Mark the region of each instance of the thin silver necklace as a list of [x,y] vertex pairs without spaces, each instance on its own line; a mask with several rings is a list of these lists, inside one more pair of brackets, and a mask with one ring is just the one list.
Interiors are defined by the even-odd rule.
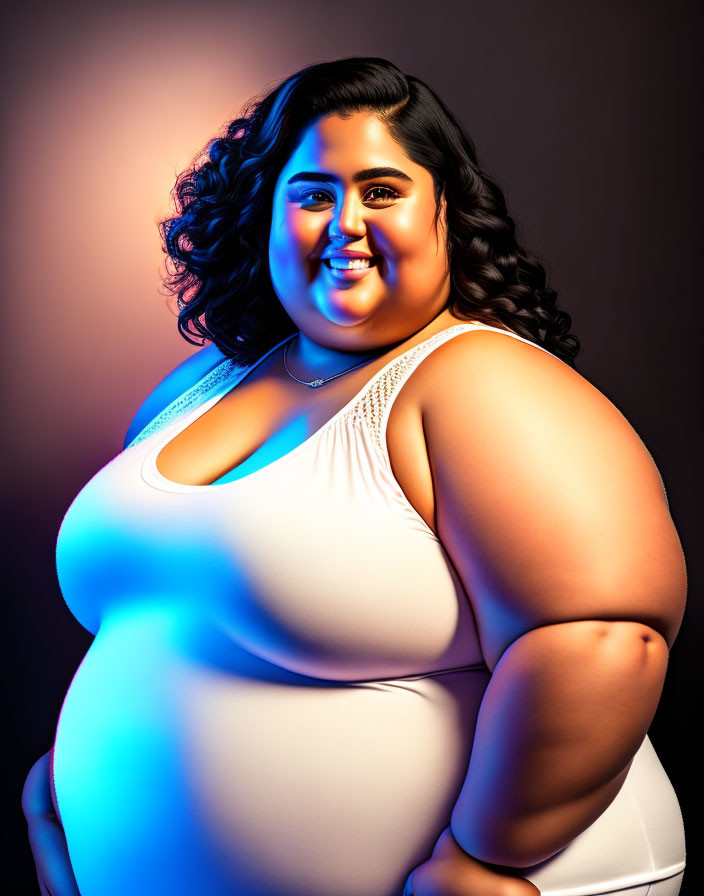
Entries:
[[326,378],[318,378],[311,381],[305,381],[298,378],[291,373],[286,363],[286,357],[288,348],[292,340],[290,340],[284,345],[283,360],[284,366],[286,371],[291,378],[299,383],[303,384],[312,388],[317,388],[330,381],[344,374],[369,363],[374,358],[370,358],[331,376]]

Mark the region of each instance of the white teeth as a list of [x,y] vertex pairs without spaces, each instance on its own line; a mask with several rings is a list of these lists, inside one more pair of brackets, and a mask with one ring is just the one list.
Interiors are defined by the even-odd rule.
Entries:
[[350,269],[367,268],[371,266],[371,259],[367,258],[355,258],[345,259],[337,257],[329,258],[327,260],[331,267],[339,269]]

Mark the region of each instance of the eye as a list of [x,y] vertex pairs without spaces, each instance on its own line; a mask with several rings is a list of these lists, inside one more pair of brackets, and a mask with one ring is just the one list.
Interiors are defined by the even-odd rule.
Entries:
[[[329,203],[334,204],[335,200],[327,191],[319,189],[311,189],[303,192],[298,197],[300,202],[315,205]],[[388,202],[398,198],[399,194],[390,187],[380,185],[371,188],[366,194],[365,199],[374,202]],[[372,194],[377,194],[382,193],[375,198]]]
[[380,198],[383,200],[392,200],[399,197],[397,192],[391,188],[384,186],[374,186],[367,195],[379,191],[387,195]]
[[315,204],[318,204],[326,201],[326,199],[313,199],[313,197],[327,197],[328,202],[334,202],[334,200],[329,194],[322,190],[318,189],[304,191],[299,197],[300,201],[304,202],[310,200]]

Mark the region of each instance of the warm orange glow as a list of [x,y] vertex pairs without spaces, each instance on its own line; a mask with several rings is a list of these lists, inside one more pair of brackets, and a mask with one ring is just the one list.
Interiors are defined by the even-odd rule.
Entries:
[[170,369],[195,350],[180,337],[160,281],[164,262],[156,221],[169,214],[175,177],[240,108],[244,101],[311,61],[291,39],[291,25],[272,35],[271,22],[238,8],[180,9],[171,22],[165,11],[134,6],[122,11],[95,10],[95,15],[57,14],[55,21],[22,25],[10,49],[14,86],[5,126],[5,159],[9,169],[3,196],[3,242],[8,260],[3,326],[6,369],[16,384],[9,412],[19,478],[31,483],[48,471],[54,482],[91,466],[93,457],[108,459],[118,452],[133,414],[151,389]]

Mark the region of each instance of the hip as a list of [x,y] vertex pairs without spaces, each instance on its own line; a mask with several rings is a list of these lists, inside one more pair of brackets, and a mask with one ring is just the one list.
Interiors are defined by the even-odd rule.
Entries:
[[683,872],[685,864],[685,842],[683,822],[677,797],[650,741],[646,736],[634,759],[623,785],[613,801],[596,821],[560,851],[544,862],[523,871],[523,876],[535,884],[543,896],[600,896],[616,891],[622,896],[645,896],[650,888],[649,896],[669,896],[678,892],[677,877]]

